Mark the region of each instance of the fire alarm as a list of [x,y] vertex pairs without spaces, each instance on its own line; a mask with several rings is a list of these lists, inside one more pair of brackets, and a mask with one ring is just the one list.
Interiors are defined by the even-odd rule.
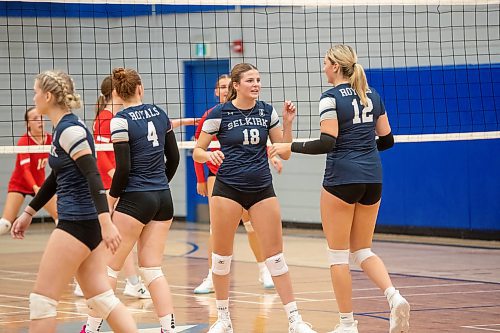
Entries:
[[236,40],[235,39],[232,43],[232,51],[236,53],[243,53],[243,41],[240,39]]

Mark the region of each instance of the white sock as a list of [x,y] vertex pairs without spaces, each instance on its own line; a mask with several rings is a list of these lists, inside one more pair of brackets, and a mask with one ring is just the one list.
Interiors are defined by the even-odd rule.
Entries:
[[288,319],[290,324],[296,321],[300,316],[298,310],[297,305],[295,301],[294,301],[284,305],[284,306],[287,316]]
[[351,325],[354,323],[353,312],[347,313],[340,313],[339,311],[340,321],[341,324],[345,324],[347,326]]
[[134,285],[137,285],[139,282],[139,277],[137,275],[133,275],[128,277],[127,276],[127,280],[130,284]]
[[175,329],[175,323],[174,314],[167,314],[159,319],[162,329],[168,332]]
[[265,262],[257,262],[260,272],[261,272],[267,268],[265,264]]
[[384,291],[384,295],[385,295],[389,303],[390,304],[391,304],[391,300],[394,295],[395,294],[397,290],[392,286],[391,286]]
[[227,300],[216,300],[216,304],[218,315],[218,319],[230,319],[229,308],[228,309],[229,303],[229,299],[225,299]]
[[208,280],[212,280],[212,269],[210,268],[207,275],[206,279]]
[[102,318],[94,317],[93,317],[89,315],[87,320],[86,327],[86,332],[89,333],[98,333],[101,327],[103,320]]

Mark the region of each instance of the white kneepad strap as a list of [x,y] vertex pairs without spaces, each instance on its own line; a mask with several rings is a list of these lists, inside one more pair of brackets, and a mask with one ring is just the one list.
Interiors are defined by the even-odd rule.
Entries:
[[279,253],[274,256],[270,257],[265,260],[265,263],[269,271],[272,276],[279,276],[284,274],[288,272],[288,267],[285,260],[283,253]]
[[100,318],[107,319],[109,315],[113,310],[120,302],[120,301],[115,295],[111,289],[103,293],[95,296],[87,300],[87,304],[90,309],[94,311]]
[[164,275],[164,274],[161,267],[159,266],[157,267],[140,267],[139,270],[142,277],[147,288],[155,279],[165,276]]
[[248,222],[243,222],[243,224],[245,228],[246,231],[249,232],[254,232],[254,231],[251,221],[246,221]]
[[119,271],[116,271],[111,268],[112,267],[107,266],[107,273],[108,277],[110,277],[116,279],[118,278]]
[[56,317],[57,313],[57,307],[58,301],[42,295],[35,293],[30,293],[29,300],[30,316],[30,320],[43,319],[45,318]]
[[328,248],[328,261],[330,266],[339,265],[348,265],[349,263],[349,253],[350,255],[349,249],[343,250],[338,250]]
[[375,256],[375,255],[371,250],[371,248],[363,248],[365,249],[361,249],[352,253],[351,254],[351,261],[356,264],[356,265],[361,266],[361,263],[370,257]]
[[212,253],[212,273],[218,275],[225,275],[229,274],[231,266],[232,256],[233,255],[227,256],[222,256],[215,253]]

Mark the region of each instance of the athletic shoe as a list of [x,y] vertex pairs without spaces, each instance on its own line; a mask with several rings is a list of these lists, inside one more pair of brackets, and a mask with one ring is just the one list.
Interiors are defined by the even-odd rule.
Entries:
[[74,295],[78,297],[84,297],[84,295],[82,291],[80,286],[79,285],[76,281],[75,279],[75,288],[73,292]]
[[128,280],[126,280],[126,284],[123,293],[124,295],[141,299],[150,299],[151,297],[150,293],[149,292],[141,280],[135,285],[131,284]]
[[233,333],[233,330],[231,321],[227,319],[218,319],[210,328],[208,332],[206,333]]
[[391,298],[389,303],[391,307],[390,322],[390,333],[405,333],[409,332],[409,324],[410,310],[410,306],[406,299],[399,294],[399,291],[396,291]]
[[165,330],[162,328],[161,327],[160,333],[174,333],[176,332],[175,328],[170,329],[166,330]]
[[80,333],[87,333],[86,329],[86,325],[83,325],[82,330],[81,329]]
[[1,235],[5,234],[9,232],[11,227],[11,223],[8,221],[4,219],[0,219],[0,235]]
[[213,282],[211,278],[205,278],[199,286],[194,289],[194,294],[205,294],[214,293],[214,291]]
[[266,289],[271,289],[275,287],[270,273],[268,269],[267,268],[260,270],[259,278],[259,282],[262,283],[263,287]]
[[354,321],[354,323],[350,325],[342,324],[337,325],[334,331],[328,332],[331,333],[358,333],[357,324],[359,323],[356,321]]
[[309,323],[304,322],[300,316],[299,317],[299,318],[289,325],[289,333],[318,333],[312,329],[312,325]]

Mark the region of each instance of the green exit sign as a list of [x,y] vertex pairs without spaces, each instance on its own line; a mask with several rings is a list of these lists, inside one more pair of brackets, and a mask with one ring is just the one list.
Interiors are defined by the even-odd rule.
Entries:
[[197,43],[196,45],[195,43],[195,55],[198,57],[208,57],[210,54],[210,48],[208,44],[201,43]]

